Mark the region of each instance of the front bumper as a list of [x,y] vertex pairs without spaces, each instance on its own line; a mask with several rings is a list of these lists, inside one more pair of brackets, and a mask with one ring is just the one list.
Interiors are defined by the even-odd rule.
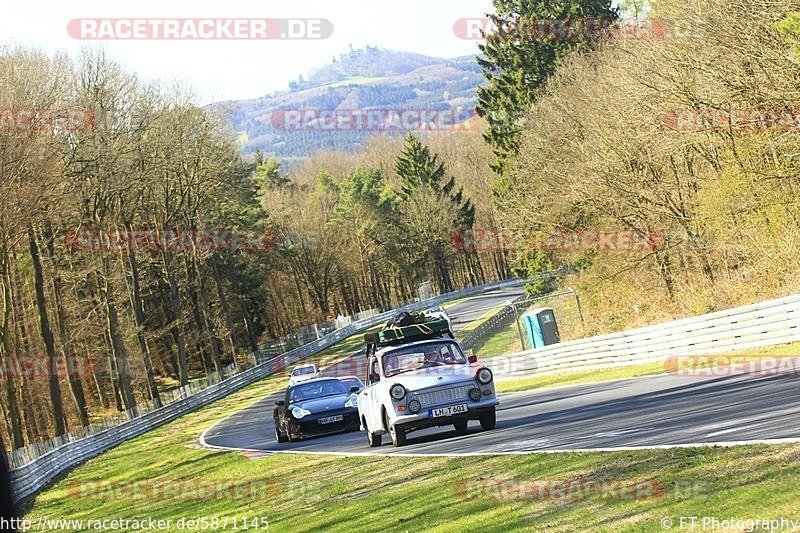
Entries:
[[[288,425],[293,439],[301,439],[327,435],[349,431],[354,431],[359,429],[360,423],[357,410],[353,409],[345,412],[324,413],[307,416],[299,421],[295,420],[291,420]],[[319,424],[319,419],[334,416],[343,414],[343,420],[336,422],[324,424]]]
[[[484,415],[494,410],[500,402],[498,398],[493,398],[483,399],[478,402],[463,401],[426,407],[417,414],[400,415],[393,418],[390,422],[393,426],[402,428],[406,431],[410,431],[428,428],[445,426],[454,424],[455,422],[467,420],[478,420]],[[433,418],[429,412],[435,409],[467,403],[468,412],[456,414],[451,416],[439,417]]]

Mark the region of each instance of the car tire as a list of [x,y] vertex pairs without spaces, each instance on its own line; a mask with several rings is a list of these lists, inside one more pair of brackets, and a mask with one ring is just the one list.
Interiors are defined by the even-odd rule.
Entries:
[[468,422],[465,418],[465,420],[460,420],[453,423],[455,429],[458,433],[462,433],[466,432],[468,426]]
[[275,425],[275,431],[276,439],[278,443],[284,443],[288,441],[288,438],[282,434],[278,425]]
[[400,447],[406,445],[406,433],[405,429],[394,426],[389,426],[388,414],[385,414],[385,425],[389,430],[392,441],[393,447]]
[[367,435],[368,443],[370,447],[380,447],[382,444],[382,434],[378,433],[375,433],[367,431],[366,433]]
[[496,424],[496,412],[495,408],[493,408],[486,413],[481,415],[479,419],[482,430],[491,430],[495,428]]

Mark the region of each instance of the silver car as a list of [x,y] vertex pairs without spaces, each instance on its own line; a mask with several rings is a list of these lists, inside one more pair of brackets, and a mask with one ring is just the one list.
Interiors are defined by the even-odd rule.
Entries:
[[304,364],[306,365],[301,365],[294,368],[290,376],[289,383],[289,387],[308,380],[320,378],[321,374],[318,370],[315,364]]

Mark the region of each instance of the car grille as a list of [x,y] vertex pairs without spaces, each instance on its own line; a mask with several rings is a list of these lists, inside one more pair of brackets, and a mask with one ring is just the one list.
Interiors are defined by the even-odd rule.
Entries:
[[461,386],[427,392],[415,395],[415,398],[420,402],[423,407],[433,405],[435,405],[451,401],[463,400],[469,398],[468,394],[471,389],[474,388],[474,385],[469,384]]

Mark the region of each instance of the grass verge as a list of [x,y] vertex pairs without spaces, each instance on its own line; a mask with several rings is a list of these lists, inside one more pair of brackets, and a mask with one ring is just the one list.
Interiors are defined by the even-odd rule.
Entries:
[[522,344],[519,337],[519,332],[516,323],[513,323],[504,329],[488,337],[473,349],[474,353],[479,356],[485,358],[490,358],[500,355],[522,351]]
[[573,385],[603,381],[656,375],[664,373],[664,363],[652,363],[650,364],[629,366],[578,372],[562,373],[503,381],[498,381],[496,385],[497,392],[502,393],[552,387]]

